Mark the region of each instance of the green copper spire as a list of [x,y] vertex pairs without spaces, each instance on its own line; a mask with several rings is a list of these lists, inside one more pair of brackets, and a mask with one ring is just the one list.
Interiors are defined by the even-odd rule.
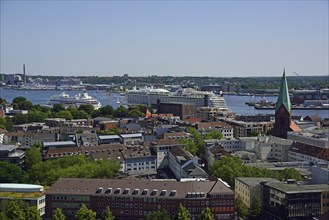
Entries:
[[285,69],[284,69],[282,78],[280,87],[280,91],[277,102],[276,103],[276,110],[283,104],[290,113],[291,109],[291,104],[289,94],[287,82],[285,74]]

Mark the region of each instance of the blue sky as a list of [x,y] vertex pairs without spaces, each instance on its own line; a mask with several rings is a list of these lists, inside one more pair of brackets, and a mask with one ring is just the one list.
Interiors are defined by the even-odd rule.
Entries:
[[1,73],[14,73],[21,72],[23,63],[26,63],[27,75],[66,75],[77,76],[81,75],[108,76],[127,74],[131,76],[163,75],[186,76],[214,76],[218,77],[243,76],[281,76],[284,66],[288,75],[293,75],[294,71],[301,75],[328,75],[328,40],[328,1],[155,1],[5,1],[1,0],[0,23],[1,45],[0,49]]

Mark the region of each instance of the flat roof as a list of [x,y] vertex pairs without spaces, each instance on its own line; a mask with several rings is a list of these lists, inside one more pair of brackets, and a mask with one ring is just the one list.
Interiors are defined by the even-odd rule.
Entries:
[[255,177],[237,177],[236,179],[245,184],[249,186],[256,186],[260,184],[260,182],[266,181],[269,182],[280,182],[280,181],[273,178],[269,178]]
[[97,137],[101,140],[110,139],[119,139],[120,138],[119,135],[100,135]]
[[280,191],[282,191],[288,194],[298,193],[302,192],[306,193],[317,192],[325,191],[329,191],[329,184],[317,184],[307,185],[289,184],[282,182],[273,182],[265,184]]
[[8,183],[0,183],[0,192],[42,192],[43,190],[43,186],[39,185],[30,184],[26,184]]
[[53,142],[43,142],[43,146],[59,146],[72,145],[76,145],[76,143],[72,141],[57,141]]
[[120,136],[123,138],[131,138],[138,137],[142,137],[142,134],[140,133],[135,133],[133,134],[121,134]]
[[0,145],[0,151],[10,151],[18,147],[15,145]]

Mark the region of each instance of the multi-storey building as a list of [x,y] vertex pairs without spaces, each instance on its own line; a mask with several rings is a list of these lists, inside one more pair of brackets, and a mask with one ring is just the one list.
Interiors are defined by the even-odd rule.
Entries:
[[265,134],[272,129],[273,125],[273,123],[271,122],[247,122],[231,119],[225,118],[227,119],[221,119],[226,122],[232,126],[234,130],[233,129],[233,134],[235,138],[242,137],[246,137],[253,133],[254,132]]
[[179,116],[182,120],[187,118],[190,117],[195,117],[196,115],[196,108],[195,104],[189,103],[158,103],[157,106],[157,112],[161,114],[162,113],[173,113],[174,116]]
[[[260,138],[258,146],[258,150],[260,155],[260,159],[264,160],[282,162],[287,162],[288,160],[288,152],[291,147],[293,143],[293,141],[273,136],[268,136]],[[268,153],[265,149],[267,148],[269,149]],[[263,155],[261,155],[265,153],[263,152],[267,152],[267,154]]]
[[175,147],[183,147],[186,145],[178,140],[168,139],[161,139],[156,142],[151,143],[151,148],[155,151],[157,158],[156,157],[157,164],[157,168],[162,168],[169,165],[167,160],[164,160],[168,152]]
[[199,178],[203,179],[208,177],[208,175],[201,167],[199,163],[200,159],[196,156],[194,156],[187,151],[180,147],[175,147],[168,152],[168,166],[169,168],[175,176],[177,180],[180,180],[186,178],[194,178],[198,179]]
[[138,145],[143,144],[144,140],[144,137],[142,133],[136,133],[132,134],[121,134],[120,137],[121,143],[125,145]]
[[318,162],[316,166],[311,166],[311,180],[313,184],[324,184],[329,183],[329,162],[327,163],[325,162],[319,163]]
[[264,178],[244,177],[239,177],[235,178],[235,197],[239,197],[248,208],[250,210],[253,206],[253,199],[256,198],[260,199],[261,197],[261,190],[260,183],[264,181],[271,182],[279,182],[278,180],[271,178]]
[[313,162],[311,163],[321,162],[325,162],[329,161],[329,144],[327,130],[323,129],[323,130],[314,131],[310,132],[288,132],[287,137],[289,140],[294,141],[291,148],[290,148],[288,156],[290,161]]
[[132,175],[155,175],[156,173],[157,166],[156,165],[156,159],[157,159],[156,155],[152,155],[149,148],[147,147],[141,147],[143,146],[137,147],[138,146],[131,148],[125,148],[125,149],[121,151],[124,159],[124,171]]
[[18,146],[14,145],[2,145],[1,143],[0,148],[0,161],[8,162],[9,163],[16,164],[22,166],[24,166],[25,152],[21,150],[17,150]]
[[289,184],[282,182],[271,182],[267,183],[263,182],[265,183],[261,183],[262,193],[263,213],[265,218],[270,220],[275,219],[281,220],[304,219],[311,219],[314,217],[324,213],[327,209],[327,203],[324,207],[322,203],[327,200],[327,196],[329,191],[329,184],[306,185],[294,184]]
[[196,109],[196,116],[204,121],[218,121],[218,118],[221,117],[229,117],[231,118],[235,116],[235,114],[227,109],[218,108],[212,107],[200,107]]
[[245,138],[240,138],[234,139],[236,138],[230,138],[215,140],[205,140],[207,146],[212,146],[213,144],[217,144],[222,146],[226,151],[233,153],[237,151],[246,150],[250,150],[254,148],[255,148],[257,141],[258,143],[258,138],[256,137],[243,137]]
[[207,162],[207,165],[208,167],[212,165],[216,160],[220,160],[223,156],[230,156],[231,154],[225,150],[222,146],[217,144],[212,144],[214,145],[205,148],[205,152],[204,157]]
[[196,128],[197,126],[198,131],[203,132],[208,132],[213,130],[217,130],[222,133],[223,137],[226,138],[233,138],[233,127],[230,125],[224,122],[199,122],[201,123],[197,123]]
[[26,184],[0,183],[0,201],[5,200],[12,200],[14,196],[15,199],[20,199],[26,202],[31,206],[33,206],[37,207],[38,211],[40,212],[40,216],[43,216],[45,213],[45,202],[46,198],[45,193],[43,186],[38,185]]
[[20,145],[25,147],[27,146],[31,146],[34,144],[40,144],[43,142],[50,142],[55,141],[56,137],[56,134],[59,132],[56,130],[49,130],[29,131],[16,131],[18,130],[11,132],[7,132],[4,137],[4,143],[16,143]]
[[146,219],[146,215],[157,210],[166,209],[173,218],[178,209],[180,203],[186,207],[191,214],[192,219],[198,219],[203,209],[209,206],[216,219],[235,219],[234,200],[234,192],[223,182],[219,179],[215,178],[208,181],[177,182],[175,181],[151,181],[126,179],[77,179],[61,178],[46,192],[46,211],[45,220],[51,219],[53,211],[57,208],[62,208],[64,214],[70,219],[74,219],[74,215],[83,203],[89,208],[96,212],[98,217],[108,205],[117,220],[125,220]]

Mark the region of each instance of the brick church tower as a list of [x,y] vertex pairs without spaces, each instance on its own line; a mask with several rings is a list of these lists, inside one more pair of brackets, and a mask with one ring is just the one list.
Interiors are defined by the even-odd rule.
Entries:
[[291,104],[290,100],[288,87],[286,78],[285,74],[285,70],[284,70],[280,86],[280,90],[278,98],[276,103],[275,110],[275,122],[274,127],[271,132],[272,135],[286,139],[288,131],[300,131],[300,129],[291,119],[292,114],[291,111]]

